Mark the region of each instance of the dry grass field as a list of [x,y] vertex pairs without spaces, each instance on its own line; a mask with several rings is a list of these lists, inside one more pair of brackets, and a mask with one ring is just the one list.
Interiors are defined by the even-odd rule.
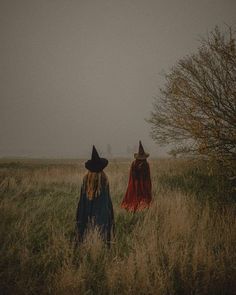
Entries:
[[222,183],[215,177],[208,175],[204,165],[184,160],[150,160],[152,176],[154,201],[151,208],[143,212],[134,214],[128,213],[119,206],[127,186],[130,160],[112,160],[105,171],[108,175],[115,214],[116,234],[110,249],[105,248],[96,231],[89,234],[81,247],[75,247],[75,216],[79,195],[81,181],[85,171],[82,161],[74,160],[38,160],[0,161],[1,264],[0,283],[1,294],[87,294],[118,294],[154,294],[158,295],[171,294],[235,294],[235,285],[236,257],[235,244],[236,238],[235,203],[227,201],[221,190]]

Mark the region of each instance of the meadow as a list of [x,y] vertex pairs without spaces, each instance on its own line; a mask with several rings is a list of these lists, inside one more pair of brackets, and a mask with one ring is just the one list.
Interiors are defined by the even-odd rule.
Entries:
[[126,189],[131,160],[119,159],[111,161],[105,170],[110,182],[110,188],[115,214],[115,235],[110,250],[105,246],[96,231],[90,233],[84,243],[78,248],[75,243],[75,216],[82,178],[86,171],[82,160],[0,160],[0,203],[1,223],[0,227],[1,257],[0,290],[2,294],[77,294],[86,295],[115,294],[119,295],[132,294],[155,295],[174,294],[235,294],[236,270],[236,257],[235,244],[236,240],[235,203],[227,199],[227,194],[223,192],[221,178],[211,175],[206,168],[206,163],[198,163],[191,160],[177,159],[168,159],[150,160],[153,189],[153,202],[151,207],[143,212],[132,214],[120,208],[120,204]]

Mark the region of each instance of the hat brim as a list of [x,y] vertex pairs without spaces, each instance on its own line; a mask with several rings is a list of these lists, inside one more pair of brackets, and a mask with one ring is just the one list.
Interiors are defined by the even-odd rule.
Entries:
[[146,153],[142,155],[141,155],[137,153],[135,153],[134,156],[135,159],[138,159],[143,160],[149,157],[149,155],[150,154]]
[[88,160],[85,164],[85,168],[92,172],[99,172],[103,170],[108,164],[108,160],[104,158],[100,158],[100,159],[96,161],[90,160]]

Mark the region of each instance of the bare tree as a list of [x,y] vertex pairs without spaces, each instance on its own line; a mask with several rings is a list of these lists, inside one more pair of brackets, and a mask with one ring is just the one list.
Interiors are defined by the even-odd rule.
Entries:
[[207,38],[200,41],[200,46],[195,54],[190,55],[178,61],[169,73],[165,75],[166,83],[160,91],[160,95],[154,99],[154,109],[149,120],[153,129],[151,133],[153,139],[160,144],[166,144],[173,143],[176,147],[176,153],[191,153],[199,155],[204,155],[221,161],[231,167],[235,165],[236,155],[236,58],[235,33],[230,27],[223,33],[216,27]]

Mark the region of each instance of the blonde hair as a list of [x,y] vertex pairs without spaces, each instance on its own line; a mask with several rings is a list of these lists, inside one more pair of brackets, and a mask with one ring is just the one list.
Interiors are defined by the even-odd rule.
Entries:
[[91,172],[89,171],[85,176],[83,185],[84,187],[84,191],[86,192],[88,199],[93,200],[91,199],[96,198],[100,195],[102,188],[102,187],[106,187],[108,184],[108,180],[106,175],[103,171],[99,172]]

